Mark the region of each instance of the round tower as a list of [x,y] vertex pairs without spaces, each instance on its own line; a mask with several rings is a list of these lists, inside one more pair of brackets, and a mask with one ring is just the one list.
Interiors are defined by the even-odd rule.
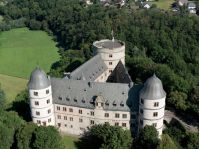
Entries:
[[116,40],[113,38],[112,40],[106,39],[98,41],[95,41],[93,44],[94,54],[100,54],[101,57],[104,61],[108,68],[110,73],[112,72],[120,60],[125,66],[125,43],[121,41],[117,40]]
[[30,79],[28,84],[29,96],[30,100],[30,104],[31,114],[33,122],[39,125],[45,125],[43,126],[53,125],[55,124],[54,111],[54,109],[52,101],[52,92],[50,79],[47,76],[44,71],[39,68],[36,68],[31,74]]
[[139,128],[142,128],[147,125],[152,125],[157,129],[159,136],[160,137],[162,133],[164,116],[165,104],[166,94],[163,88],[163,86],[161,80],[154,74],[152,77],[148,78],[144,85],[139,94]]

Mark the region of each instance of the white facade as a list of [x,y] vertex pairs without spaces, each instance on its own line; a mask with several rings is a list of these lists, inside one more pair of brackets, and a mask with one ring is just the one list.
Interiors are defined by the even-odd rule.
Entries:
[[48,87],[44,89],[37,90],[29,89],[30,103],[31,114],[33,122],[38,124],[39,125],[44,125],[48,126],[49,125],[53,125],[55,124],[54,115],[54,109],[52,101],[52,93],[51,86]]

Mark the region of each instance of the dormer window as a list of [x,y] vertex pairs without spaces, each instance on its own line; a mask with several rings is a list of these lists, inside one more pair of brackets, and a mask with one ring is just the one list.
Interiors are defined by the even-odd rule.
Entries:
[[63,97],[59,96],[59,100],[62,100],[62,98]]
[[66,101],[70,101],[70,98],[68,97],[66,97]]
[[109,106],[109,104],[108,99],[105,104],[105,105]]
[[113,106],[117,106],[117,104],[115,100],[113,103]]
[[77,102],[77,97],[75,97],[74,100],[74,102]]
[[124,105],[123,100],[120,104],[120,106],[124,107]]
[[82,102],[83,103],[85,103],[85,99],[83,97]]

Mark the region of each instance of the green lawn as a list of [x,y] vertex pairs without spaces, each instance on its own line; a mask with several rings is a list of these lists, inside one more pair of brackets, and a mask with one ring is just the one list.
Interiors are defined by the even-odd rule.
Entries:
[[10,103],[15,99],[16,95],[26,88],[27,82],[27,80],[25,79],[23,79],[15,77],[8,76],[0,74],[0,83],[2,88],[6,94],[7,103]]
[[166,10],[169,10],[170,9],[172,4],[176,1],[174,0],[161,0],[157,1],[151,2],[152,4],[156,4],[158,8]]
[[78,137],[73,136],[69,136],[65,135],[65,137],[64,135],[62,140],[64,144],[65,148],[66,149],[77,149],[76,145],[75,147],[75,142],[78,141]]
[[58,60],[59,60],[58,48],[56,47],[56,43],[54,42],[50,36],[48,36],[46,32],[40,31],[31,31],[26,28],[21,28],[19,29],[13,29],[9,31],[2,32],[0,35],[0,74],[2,74],[24,78],[29,78],[31,71],[38,65],[47,72],[48,72],[50,68],[52,63]]

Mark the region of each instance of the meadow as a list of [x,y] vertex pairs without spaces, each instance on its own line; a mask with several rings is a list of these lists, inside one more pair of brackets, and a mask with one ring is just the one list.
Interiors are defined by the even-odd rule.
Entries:
[[0,74],[2,74],[17,77],[28,79],[32,70],[38,65],[39,66],[47,72],[48,72],[51,66],[55,61],[59,60],[58,47],[57,49],[56,44],[52,39],[52,37],[48,36],[46,32],[40,31],[30,31],[29,29],[25,28],[21,28],[17,29],[13,29],[9,31],[5,31],[0,34]]
[[159,0],[157,1],[151,2],[152,4],[156,4],[158,8],[162,9],[167,10],[171,9],[172,4],[176,1],[174,0]]

